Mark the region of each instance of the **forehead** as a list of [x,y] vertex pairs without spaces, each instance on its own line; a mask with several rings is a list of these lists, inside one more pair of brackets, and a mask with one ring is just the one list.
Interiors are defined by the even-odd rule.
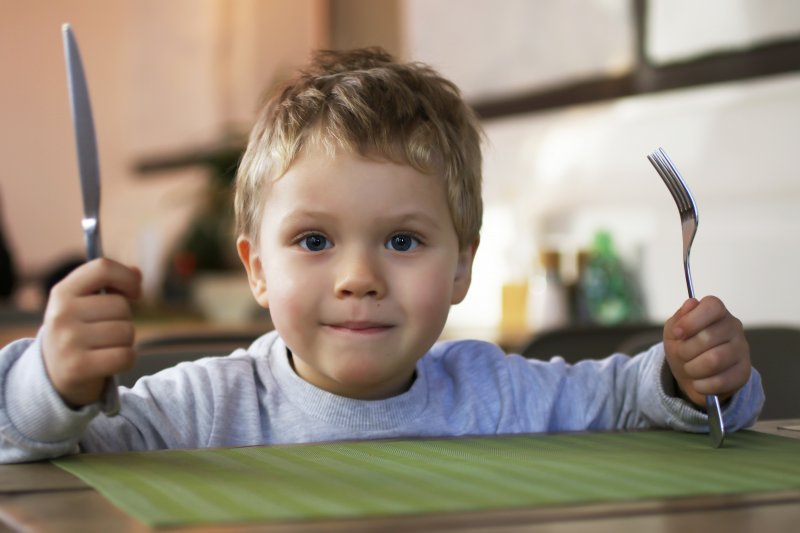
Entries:
[[342,152],[335,154],[308,153],[299,158],[282,177],[271,183],[264,195],[264,218],[270,218],[274,223],[276,217],[284,217],[293,211],[319,212],[324,211],[354,214],[360,213],[375,216],[393,213],[422,213],[441,222],[444,218],[451,223],[444,182],[440,176],[423,173],[407,165]]

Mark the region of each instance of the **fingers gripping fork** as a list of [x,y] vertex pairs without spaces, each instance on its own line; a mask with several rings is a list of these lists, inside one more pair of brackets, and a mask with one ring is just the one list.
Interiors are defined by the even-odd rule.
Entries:
[[[683,256],[684,273],[689,297],[694,299],[695,295],[693,286],[689,260],[691,248],[698,226],[698,215],[696,202],[677,169],[663,149],[660,148],[648,155],[648,159],[655,168],[669,190],[678,208],[682,226]],[[709,419],[709,432],[713,448],[717,448],[722,446],[725,436],[725,431],[718,397],[714,395],[706,395],[706,407]]]

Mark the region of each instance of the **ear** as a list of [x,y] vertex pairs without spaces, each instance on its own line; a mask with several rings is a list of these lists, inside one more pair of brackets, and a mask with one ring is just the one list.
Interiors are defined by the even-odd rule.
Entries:
[[458,304],[465,298],[471,283],[471,277],[473,261],[479,244],[479,239],[475,239],[471,244],[460,250],[455,275],[451,304]]
[[261,258],[256,247],[252,244],[250,240],[243,236],[239,236],[236,243],[239,256],[246,270],[251,291],[257,303],[265,309],[269,307],[266,282]]

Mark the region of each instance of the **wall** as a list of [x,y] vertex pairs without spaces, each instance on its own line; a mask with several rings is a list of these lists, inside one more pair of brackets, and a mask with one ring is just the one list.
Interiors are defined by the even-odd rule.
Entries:
[[[504,281],[491,272],[505,272],[508,280],[516,273],[531,268],[532,248],[554,246],[569,255],[590,243],[593,232],[602,227],[611,230],[629,264],[637,270],[645,290],[650,316],[658,321],[667,317],[679,306],[686,293],[681,266],[681,231],[674,201],[645,156],[662,145],[689,183],[699,208],[699,227],[691,258],[697,295],[717,294],[747,323],[800,322],[800,286],[794,279],[800,268],[800,177],[793,161],[800,114],[800,73],[752,81],[670,92],[548,113],[494,121],[486,125],[489,141],[485,170],[489,215],[485,232],[500,233],[491,243],[494,249],[475,276],[496,286]],[[513,229],[514,233],[506,238],[493,227],[497,211],[513,219],[496,223]],[[467,301],[474,311],[486,308],[487,302]],[[478,291],[496,295],[497,287]]]
[[[142,178],[131,169],[142,158],[215,144],[226,132],[246,130],[261,90],[304,61],[310,48],[371,38],[411,59],[427,61],[458,82],[470,100],[622,71],[632,65],[629,0],[503,1],[393,0],[389,6],[400,13],[396,28],[384,17],[362,20],[347,15],[359,9],[358,1],[226,0],[65,0],[60,2],[0,0],[0,66],[6,74],[0,88],[0,189],[3,220],[23,273],[33,277],[67,253],[82,253],[80,200],[60,38],[61,23],[71,21],[81,46],[94,108],[103,183],[103,220],[106,249],[110,256],[143,266],[151,289],[157,282],[158,266],[173,239],[183,230],[205,185],[205,170],[194,168]],[[700,229],[692,256],[698,293],[719,293],[746,322],[800,321],[794,275],[800,265],[797,243],[800,187],[793,155],[800,110],[798,75],[656,95],[487,122],[486,219],[473,289],[465,302],[454,309],[450,326],[478,333],[499,321],[501,283],[529,274],[536,247],[556,245],[569,254],[586,244],[592,232],[602,226],[612,229],[626,258],[640,271],[653,319],[663,319],[682,300],[684,288],[680,269],[678,221],[671,200],[644,155],[663,144],[688,179],[700,206]],[[797,4],[786,0],[736,0],[728,10],[698,8],[689,0],[663,2],[652,2],[662,33],[654,33],[660,60],[698,53],[697,43],[715,50],[748,45],[764,37],[795,35],[800,21]]]
[[103,196],[101,213],[105,250],[109,256],[144,267],[146,286],[152,291],[157,286],[161,263],[172,242],[184,229],[203,192],[207,177],[203,168],[191,168],[143,177],[133,171],[135,164],[145,158],[213,146],[227,133],[246,131],[263,90],[306,60],[310,49],[324,45],[327,38],[327,5],[324,1],[192,0],[124,0],[109,2],[102,0],[26,1],[0,0],[0,66],[5,74],[0,89],[0,140],[2,220],[22,275],[36,277],[68,254],[82,254],[81,207],[74,143],[69,112],[60,28],[63,22],[71,22],[83,57],[97,130]]
[[[699,205],[700,226],[691,257],[697,295],[718,294],[745,323],[800,323],[800,286],[794,280],[800,265],[800,178],[794,161],[800,120],[800,73],[586,105],[486,122],[485,179],[486,215],[471,293],[454,311],[447,326],[457,333],[492,337],[501,316],[501,286],[532,276],[538,248],[557,248],[569,259],[588,245],[595,230],[610,229],[628,265],[635,270],[644,289],[650,319],[661,321],[672,314],[687,295],[682,270],[679,220],[673,201],[645,155],[663,145],[687,180]],[[422,0],[407,0],[403,12],[408,57],[429,62],[458,83],[468,99],[480,101],[628,71],[633,65],[633,3],[625,0],[568,0],[557,2]],[[787,0],[715,0],[699,4],[690,0],[648,0],[647,57],[661,64],[800,36],[800,4]],[[438,22],[457,13],[458,24],[441,26]]]

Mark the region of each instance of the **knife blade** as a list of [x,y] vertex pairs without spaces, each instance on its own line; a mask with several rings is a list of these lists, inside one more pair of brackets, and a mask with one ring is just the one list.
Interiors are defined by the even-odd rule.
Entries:
[[[87,259],[91,260],[102,256],[99,210],[100,204],[100,178],[96,137],[87,84],[77,43],[70,25],[64,23],[62,30],[70,105],[76,145],[84,214],[82,221]],[[114,416],[119,412],[118,379],[112,375],[105,383],[102,401],[104,413],[108,416]]]

